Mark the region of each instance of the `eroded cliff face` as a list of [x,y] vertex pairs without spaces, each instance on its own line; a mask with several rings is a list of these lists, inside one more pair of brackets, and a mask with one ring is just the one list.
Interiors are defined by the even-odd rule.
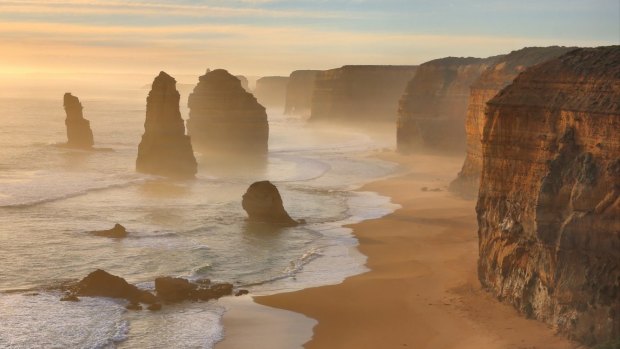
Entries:
[[197,166],[189,136],[185,136],[185,126],[179,110],[180,95],[176,88],[176,80],[164,72],[160,72],[153,82],[151,90],[147,98],[145,132],[139,145],[136,163],[136,169],[140,172],[176,178],[193,178],[197,171]]
[[461,152],[465,150],[465,120],[471,85],[477,80],[481,73],[493,63],[499,56],[486,59],[448,57],[427,62],[419,66],[413,79],[409,82],[399,103],[397,127],[397,146],[399,152],[408,153],[419,150]]
[[285,110],[283,111],[288,115],[310,115],[312,97],[316,76],[319,71],[313,70],[297,70],[290,74],[286,90]]
[[479,277],[482,284],[502,300],[512,304],[527,315],[547,322],[569,337],[590,344],[599,343],[620,336],[620,46],[589,49],[579,49],[525,71],[509,86],[489,102],[482,137],[483,166],[477,209],[479,225]]
[[414,76],[417,66],[342,66],[344,67],[319,72],[316,77],[312,100],[311,121],[318,121],[341,122],[347,124],[363,121],[376,121],[395,122],[399,100],[408,82]]
[[485,113],[486,103],[492,98],[503,88],[512,82],[516,76],[527,68],[554,58],[566,53],[575,48],[555,47],[532,47],[514,51],[504,56],[498,57],[494,64],[484,70],[478,79],[472,84],[468,102],[465,128],[466,132],[466,157],[461,171],[450,186],[450,190],[472,200],[478,193],[482,163],[481,145],[480,140],[485,121]]
[[254,91],[254,94],[259,103],[264,106],[270,108],[275,107],[273,108],[283,107],[285,103],[287,85],[290,77],[272,76],[267,77],[262,77],[256,81],[256,87]]
[[66,117],[65,122],[67,130],[67,136],[68,140],[66,146],[73,148],[84,149],[91,149],[94,144],[93,134],[88,120],[83,117],[83,108],[78,98],[69,93],[65,93],[63,99],[64,108],[66,113]]
[[226,70],[218,69],[207,73],[199,78],[199,82],[188,100],[190,115],[187,125],[194,147],[207,155],[257,156],[265,156],[267,153],[269,130],[265,108],[259,104],[252,94],[244,90],[239,79],[230,74]]

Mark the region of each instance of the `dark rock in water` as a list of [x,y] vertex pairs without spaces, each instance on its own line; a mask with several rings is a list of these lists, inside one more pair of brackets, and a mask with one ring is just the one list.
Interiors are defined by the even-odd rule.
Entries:
[[192,143],[195,149],[209,156],[214,155],[223,155],[227,157],[263,158],[267,155],[269,128],[265,108],[259,104],[252,94],[244,90],[239,79],[230,74],[226,70],[218,69],[207,73],[199,78],[199,82],[188,100],[190,115],[188,122],[188,132],[192,138]]
[[64,106],[66,114],[65,125],[66,123],[68,141],[67,141],[66,146],[80,149],[91,149],[94,144],[93,136],[89,121],[83,117],[83,108],[78,98],[69,93],[64,93]]
[[252,184],[243,196],[242,203],[242,207],[248,214],[250,220],[255,221],[280,224],[288,226],[293,226],[299,223],[292,219],[285,210],[283,206],[283,202],[279,192],[275,185],[268,181],[260,181]]
[[236,297],[241,296],[249,294],[249,291],[244,289],[240,289],[242,290],[238,290],[235,294]]
[[125,228],[121,225],[117,223],[112,229],[106,230],[96,231],[92,232],[93,235],[112,238],[123,238],[127,236],[128,234]]
[[162,309],[162,305],[159,303],[155,303],[148,306],[147,309],[151,311],[158,311]]
[[185,126],[179,110],[180,95],[176,88],[176,80],[164,72],[163,71],[155,78],[147,100],[145,131],[138,149],[138,156],[136,162],[136,171],[176,178],[193,178],[197,171],[197,166],[189,136],[185,135]]
[[144,303],[151,304],[156,302],[156,297],[148,291],[141,290],[135,286],[130,284],[122,278],[108,273],[102,269],[98,269],[91,273],[76,284],[70,287],[68,290],[77,296],[98,297],[106,297],[126,299],[133,303]]
[[208,280],[194,283],[184,278],[164,277],[160,277],[155,280],[155,287],[158,297],[166,303],[174,303],[189,300],[198,300],[207,301],[213,299],[217,299],[223,296],[231,295],[233,290],[232,284],[227,283],[217,284],[213,284]]
[[286,93],[287,85],[290,77],[278,76],[268,76],[260,78],[256,82],[256,87],[254,91],[254,94],[261,105],[268,107],[281,107],[285,105]]
[[138,311],[143,309],[143,307],[138,303],[131,303],[126,306],[126,309],[131,310]]
[[76,296],[77,295],[72,294],[67,294],[61,298],[60,301],[64,301],[77,302],[81,300]]

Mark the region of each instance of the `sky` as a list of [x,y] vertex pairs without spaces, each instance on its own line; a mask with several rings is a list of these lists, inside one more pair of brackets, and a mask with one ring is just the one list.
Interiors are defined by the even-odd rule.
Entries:
[[164,0],[142,1],[112,0],[0,0],[0,85],[19,80],[99,79],[106,81],[156,75],[162,69],[183,81],[204,73],[207,68],[225,68],[233,73],[252,76],[285,75],[296,69],[327,69],[349,64],[419,64],[432,59],[450,56],[467,56],[484,57],[504,53],[527,46],[600,46],[620,43],[620,0],[319,0]]

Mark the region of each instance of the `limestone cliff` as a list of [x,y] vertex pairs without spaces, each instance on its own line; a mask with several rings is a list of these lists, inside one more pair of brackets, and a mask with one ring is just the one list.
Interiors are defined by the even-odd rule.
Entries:
[[257,80],[254,94],[259,103],[264,106],[270,108],[272,107],[277,108],[283,107],[285,103],[287,85],[290,77],[274,76],[269,76],[267,77],[263,77]]
[[500,90],[512,82],[517,75],[529,67],[557,57],[575,48],[555,47],[532,47],[514,51],[497,59],[494,64],[485,70],[471,87],[466,118],[466,132],[467,138],[466,142],[467,154],[461,171],[451,185],[449,189],[467,198],[475,198],[478,192],[482,162],[480,140],[485,121],[484,116],[487,101],[494,97]]
[[249,83],[247,78],[245,76],[241,75],[236,75],[236,77],[240,80],[241,84],[241,85],[246,91],[251,92],[249,87]]
[[357,122],[362,121],[380,121],[395,122],[399,100],[409,80],[413,77],[417,67],[413,66],[342,66],[344,67],[319,72],[316,77],[312,100],[311,121],[320,121],[342,122],[352,125],[351,121]]
[[577,49],[557,58],[526,70],[511,84],[489,102],[482,134],[482,148],[483,164],[477,210],[479,226],[479,280],[500,299],[512,304],[523,313],[551,324],[564,334],[587,344],[600,343],[620,336],[620,46],[589,49]]
[[448,57],[427,62],[419,66],[414,77],[410,80],[399,103],[397,130],[397,144],[399,152],[406,153],[418,150],[427,150],[459,152],[464,151],[466,138],[465,129],[465,123],[467,107],[471,86],[485,69],[489,67],[498,57],[493,57],[486,59]]
[[68,140],[66,146],[73,148],[84,149],[91,149],[94,144],[93,134],[88,120],[83,117],[83,108],[78,98],[69,93],[65,93],[63,99],[66,116],[65,122],[67,130],[67,136]]
[[225,154],[243,156],[263,156],[267,155],[269,128],[265,108],[259,104],[252,94],[244,90],[239,79],[222,69],[218,69],[209,72],[199,78],[199,82],[188,100],[190,115],[188,122],[188,131],[191,136],[194,147],[203,153],[216,154]]
[[197,171],[197,166],[189,136],[185,136],[185,126],[179,110],[180,95],[176,88],[176,80],[163,71],[153,81],[152,88],[147,98],[145,130],[139,145],[136,166],[137,171],[141,172],[177,178],[193,178]]
[[286,93],[285,108],[284,112],[288,115],[296,114],[299,115],[310,115],[312,97],[316,76],[319,71],[313,70],[299,70],[291,73],[287,86]]

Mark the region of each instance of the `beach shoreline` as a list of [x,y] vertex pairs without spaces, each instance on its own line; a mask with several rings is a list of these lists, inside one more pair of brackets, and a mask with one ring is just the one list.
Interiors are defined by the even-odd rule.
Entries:
[[[542,348],[556,349],[579,348],[577,344],[557,336],[544,323],[524,318],[508,305],[502,304],[481,289],[476,274],[477,244],[477,227],[474,201],[463,200],[445,190],[461,165],[460,157],[446,157],[431,155],[402,156],[388,151],[377,155],[381,159],[396,162],[402,166],[401,174],[367,184],[359,191],[372,191],[392,198],[392,203],[399,204],[403,207],[381,218],[368,220],[350,226],[359,242],[358,250],[368,257],[367,265],[370,271],[347,278],[340,284],[303,289],[299,291],[254,297],[256,303],[266,306],[295,312],[317,321],[311,340],[304,344],[304,348],[393,348],[397,347],[430,348]],[[234,315],[224,317],[224,324],[229,337],[215,346],[219,349],[232,348],[234,337],[242,335],[250,342],[254,332],[242,331],[243,326],[249,326]],[[299,327],[288,326],[278,328],[276,324],[262,334],[263,338],[278,337],[278,333],[297,334],[298,342],[308,335]],[[279,348],[268,343],[254,347]]]

